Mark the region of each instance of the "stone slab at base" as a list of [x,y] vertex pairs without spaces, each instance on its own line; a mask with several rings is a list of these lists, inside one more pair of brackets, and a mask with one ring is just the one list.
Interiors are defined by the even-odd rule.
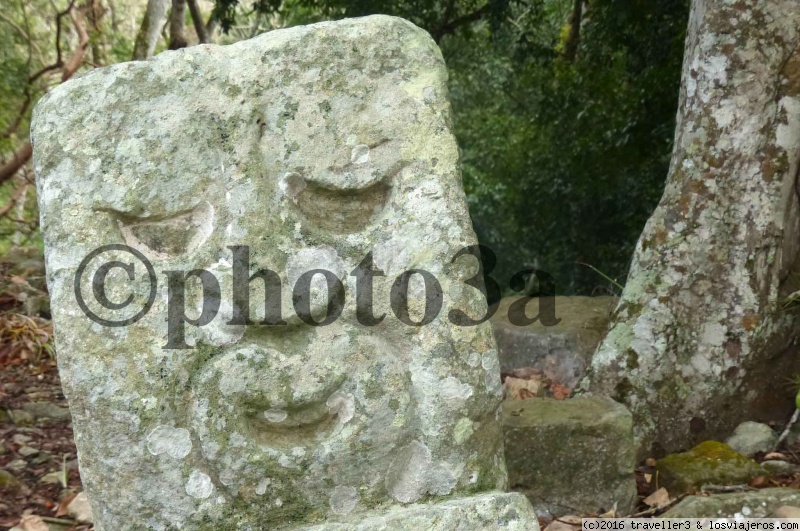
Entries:
[[310,527],[297,528],[297,531],[380,531],[384,530],[443,531],[457,530],[461,531],[482,530],[539,531],[538,521],[532,507],[526,498],[518,493],[488,493],[472,497],[456,499],[434,504],[417,504],[392,510],[350,522],[327,523]]

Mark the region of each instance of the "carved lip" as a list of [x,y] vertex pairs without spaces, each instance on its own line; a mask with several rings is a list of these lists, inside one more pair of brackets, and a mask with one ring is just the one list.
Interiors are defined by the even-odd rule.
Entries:
[[272,407],[264,407],[264,401],[257,399],[244,399],[240,406],[239,428],[243,433],[256,442],[270,446],[288,448],[311,445],[328,437],[339,421],[339,412],[330,401],[339,394],[342,382],[338,381],[322,394],[324,399],[314,399],[300,403],[291,403],[282,408]]

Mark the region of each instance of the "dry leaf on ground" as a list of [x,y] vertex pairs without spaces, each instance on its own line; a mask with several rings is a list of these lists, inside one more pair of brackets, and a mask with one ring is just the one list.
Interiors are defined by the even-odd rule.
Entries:
[[520,400],[539,396],[543,387],[541,381],[537,379],[523,379],[510,377],[506,377],[504,384],[506,398],[512,400]]
[[643,502],[647,505],[651,507],[660,507],[664,506],[669,503],[670,499],[667,489],[662,487],[644,499]]

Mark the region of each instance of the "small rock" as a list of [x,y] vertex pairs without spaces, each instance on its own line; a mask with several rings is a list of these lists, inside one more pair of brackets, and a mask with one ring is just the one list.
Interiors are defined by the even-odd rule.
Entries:
[[75,496],[75,497],[67,506],[68,513],[79,522],[84,523],[93,523],[92,511],[88,497],[85,492],[81,492]]
[[27,446],[23,446],[17,450],[17,453],[23,456],[24,457],[30,457],[38,454],[39,450],[35,448]]
[[22,459],[17,459],[8,463],[6,466],[7,469],[15,471],[21,470],[27,467],[27,462]]
[[800,467],[789,462],[777,460],[772,460],[761,463],[761,466],[773,476],[789,476],[800,472]]
[[17,490],[22,484],[17,480],[15,476],[5,470],[0,469],[0,489]]
[[660,516],[664,518],[731,518],[738,514],[743,515],[749,511],[748,518],[763,518],[775,512],[779,507],[789,505],[795,506],[800,505],[800,491],[790,488],[768,488],[754,491],[717,494],[710,496],[690,495]]
[[656,467],[659,474],[659,484],[667,488],[670,493],[674,495],[695,492],[705,485],[729,485],[744,484],[759,476],[768,475],[766,471],[753,460],[736,452],[728,445],[715,441],[706,441],[684,453],[672,454],[658,461]]
[[775,510],[771,517],[778,518],[800,518],[800,508],[793,506],[784,505]]
[[735,430],[732,436],[727,439],[726,443],[737,452],[747,456],[751,456],[759,452],[769,452],[774,447],[778,437],[768,425],[760,423],[747,421],[740,424]]

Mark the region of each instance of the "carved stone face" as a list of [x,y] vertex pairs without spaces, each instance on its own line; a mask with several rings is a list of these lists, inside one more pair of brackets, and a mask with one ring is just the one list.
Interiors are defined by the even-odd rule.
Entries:
[[[95,71],[57,88],[37,106],[33,128],[37,177],[60,369],[73,414],[82,472],[98,521],[106,529],[125,529],[131,520],[158,529],[179,521],[195,528],[228,529],[303,523],[365,512],[377,506],[503,488],[505,479],[498,425],[499,377],[493,339],[488,325],[458,327],[450,323],[447,312],[457,308],[478,319],[486,312],[481,292],[463,283],[476,273],[476,261],[468,256],[451,263],[458,250],[475,243],[460,182],[456,146],[450,129],[444,66],[438,50],[426,33],[397,18],[371,17],[275,32],[228,47],[201,46],[160,55],[152,61],[123,64]],[[79,309],[72,285],[83,257],[100,246],[121,243],[137,249],[151,262],[158,280],[155,302],[145,317],[127,327],[106,327],[92,321]],[[220,284],[220,314],[206,326],[185,325],[186,350],[167,349],[167,273],[209,270]],[[232,246],[249,246],[250,273],[267,267],[282,278],[282,326],[232,325]],[[438,317],[423,327],[401,323],[389,307],[389,287],[402,272],[412,269],[428,270],[441,284],[444,301]],[[301,275],[316,268],[332,272],[345,284],[346,302],[340,318],[326,326],[309,326],[295,314],[291,292]],[[151,288],[143,265],[136,263],[133,281],[122,267],[110,270],[103,289],[115,303],[133,294],[131,307],[111,312],[92,300],[91,277],[104,261],[138,262],[128,253],[113,250],[91,261],[82,277],[86,305],[106,319],[124,319],[141,309]],[[374,316],[387,315],[377,326],[362,326],[356,317],[354,268],[370,253],[385,277],[374,278]],[[196,278],[186,281],[186,315],[194,320],[203,310],[203,295]],[[310,292],[310,312],[318,322],[326,316],[326,288],[318,275]],[[425,298],[419,274],[409,282],[409,313],[417,322],[423,314]],[[257,322],[264,317],[264,281],[251,282],[251,319]]]

